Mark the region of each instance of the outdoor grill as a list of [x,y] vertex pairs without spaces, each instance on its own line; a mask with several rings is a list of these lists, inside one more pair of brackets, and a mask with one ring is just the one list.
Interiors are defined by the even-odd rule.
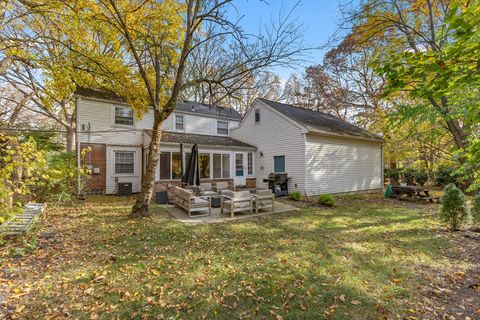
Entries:
[[272,191],[276,196],[277,197],[288,196],[288,182],[289,178],[287,173],[270,173],[266,179],[263,179],[263,182],[268,183],[268,188],[272,190]]

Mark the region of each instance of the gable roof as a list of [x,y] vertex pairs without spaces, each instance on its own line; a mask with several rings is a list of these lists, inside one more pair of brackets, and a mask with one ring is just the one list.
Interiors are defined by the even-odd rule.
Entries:
[[[216,117],[225,118],[241,121],[243,117],[240,113],[232,108],[227,108],[216,105],[205,105],[197,102],[183,101],[178,101],[175,110],[181,112],[193,113]],[[77,87],[75,93],[76,95],[88,98],[88,97],[93,98],[125,103],[125,99],[110,91],[93,89],[80,87]]]
[[353,137],[383,142],[384,139],[357,126],[348,122],[344,121],[333,115],[322,112],[306,109],[287,104],[277,102],[262,98],[257,99],[292,120],[305,127],[309,132],[316,133],[320,133],[339,136]]

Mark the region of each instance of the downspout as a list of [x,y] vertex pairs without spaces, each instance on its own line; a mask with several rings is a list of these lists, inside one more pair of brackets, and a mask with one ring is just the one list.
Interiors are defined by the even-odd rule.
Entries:
[[384,189],[385,183],[384,178],[384,169],[385,171],[384,164],[384,147],[385,143],[382,143],[381,148],[381,170],[380,175],[381,173],[381,184],[382,192],[386,191]]
[[[81,158],[80,141],[80,136],[79,127],[80,129],[79,122],[79,109],[80,97],[78,96],[77,95],[75,105],[76,103],[76,126],[75,131],[76,129],[77,155],[77,167],[79,171],[80,169],[81,165],[80,156]],[[77,195],[80,196],[82,191],[81,188],[81,181],[80,172],[78,172],[77,177]]]

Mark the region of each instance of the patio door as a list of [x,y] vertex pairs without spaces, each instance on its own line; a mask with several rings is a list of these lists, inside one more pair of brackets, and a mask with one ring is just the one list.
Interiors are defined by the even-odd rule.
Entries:
[[245,159],[245,153],[235,153],[234,160],[234,172],[235,176],[234,177],[234,181],[236,186],[245,186],[246,184]]

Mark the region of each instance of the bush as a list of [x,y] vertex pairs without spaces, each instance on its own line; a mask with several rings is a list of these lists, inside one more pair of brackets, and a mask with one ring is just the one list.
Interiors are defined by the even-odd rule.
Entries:
[[415,170],[409,168],[406,168],[402,169],[403,182],[406,182],[408,186],[409,185],[413,185],[415,181],[415,178],[416,174]]
[[384,174],[385,179],[388,178],[389,178],[391,183],[395,183],[398,182],[399,176],[399,171],[396,169],[385,169]]
[[294,191],[289,194],[290,199],[296,201],[301,201],[303,197],[302,198],[302,194],[298,191]]
[[415,175],[415,181],[422,186],[428,181],[428,174],[424,171],[417,171]]
[[455,173],[455,169],[453,168],[440,167],[437,171],[436,173],[435,182],[437,186],[445,186],[449,184],[450,183],[456,184],[458,182],[459,178],[458,174]]
[[471,211],[472,221],[475,226],[480,227],[480,195],[478,195],[473,198],[473,205],[471,209]]
[[48,165],[42,173],[42,179],[38,186],[36,193],[38,200],[44,201],[63,202],[72,202],[75,198],[77,193],[78,173],[83,178],[86,174],[83,169],[78,170],[76,163],[76,157],[74,153],[70,152],[56,152],[48,155],[47,160]]
[[464,193],[459,189],[452,183],[449,183],[444,189],[443,194],[440,200],[441,207],[440,210],[440,216],[442,220],[446,223],[453,229],[457,229],[463,223],[467,216],[467,210]]
[[318,203],[325,206],[332,207],[336,205],[336,202],[333,196],[328,194],[324,194],[326,195],[320,195],[318,198]]

